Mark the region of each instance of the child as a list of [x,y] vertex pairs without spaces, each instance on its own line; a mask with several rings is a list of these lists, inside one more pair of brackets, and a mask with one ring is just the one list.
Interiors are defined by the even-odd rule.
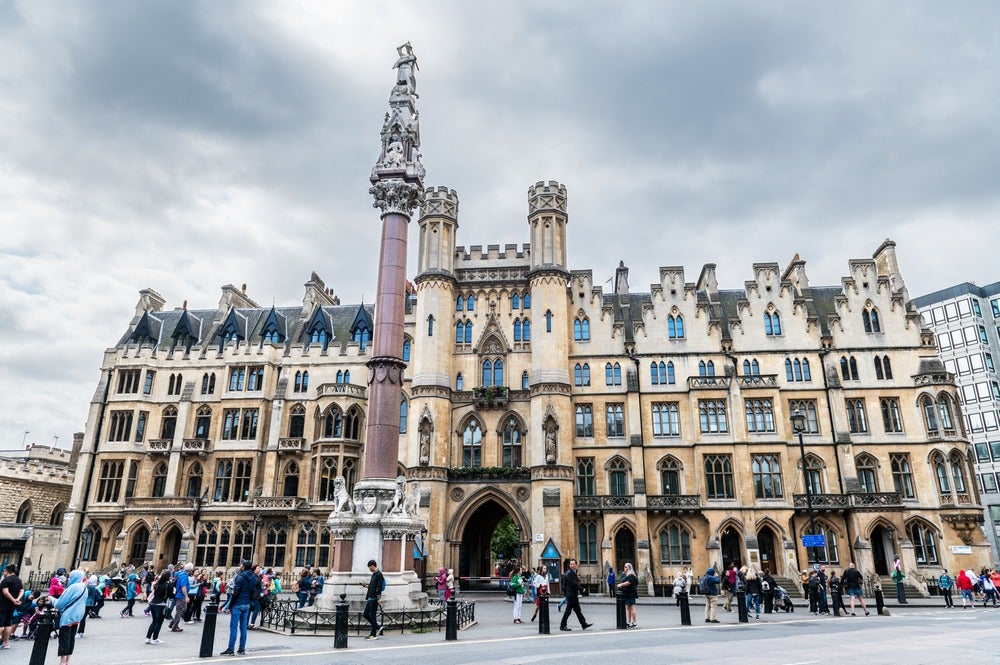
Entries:
[[[38,609],[38,601],[41,595],[41,591],[32,591],[22,598],[21,605],[16,608],[14,618],[15,622],[20,622],[22,626],[22,639],[29,639],[29,632],[32,637],[36,626],[35,624],[40,613]],[[17,639],[16,633],[11,635],[12,639]]]
[[446,600],[449,600],[454,597],[455,593],[455,582],[453,569],[448,569],[448,573],[446,583]]

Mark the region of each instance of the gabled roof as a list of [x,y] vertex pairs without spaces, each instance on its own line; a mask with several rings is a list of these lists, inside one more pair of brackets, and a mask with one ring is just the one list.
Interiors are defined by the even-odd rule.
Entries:
[[145,311],[129,337],[127,341],[141,344],[146,342],[150,342],[154,344],[158,343],[161,331],[161,322],[155,318],[151,317],[149,312]]
[[374,330],[373,321],[367,309],[363,304],[358,307],[357,313],[350,328],[351,333],[360,328],[366,328],[370,331]]
[[263,322],[260,331],[261,337],[273,330],[277,332],[280,336],[282,341],[288,338],[288,329],[286,317],[279,313],[273,305]]

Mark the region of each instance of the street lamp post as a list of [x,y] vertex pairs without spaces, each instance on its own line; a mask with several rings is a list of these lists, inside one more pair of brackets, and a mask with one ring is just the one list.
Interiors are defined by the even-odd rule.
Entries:
[[[804,447],[803,434],[806,430],[806,415],[796,410],[791,417],[791,421],[793,432],[797,434],[800,451],[800,457],[806,494],[809,529],[810,535],[814,535],[815,527],[811,485],[809,481]],[[814,546],[807,546],[807,556],[810,564],[814,564],[817,559]]]

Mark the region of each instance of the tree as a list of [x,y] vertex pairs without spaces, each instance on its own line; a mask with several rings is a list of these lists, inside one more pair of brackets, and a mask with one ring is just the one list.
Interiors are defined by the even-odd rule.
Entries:
[[504,560],[515,557],[519,544],[518,537],[515,530],[515,524],[510,515],[505,515],[498,524],[491,538],[490,546],[491,552],[495,559]]

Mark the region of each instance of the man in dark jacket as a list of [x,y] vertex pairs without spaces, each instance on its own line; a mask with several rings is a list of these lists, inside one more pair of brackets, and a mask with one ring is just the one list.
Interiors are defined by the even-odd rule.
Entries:
[[377,636],[382,634],[384,627],[378,624],[378,609],[383,588],[384,577],[382,573],[379,569],[376,561],[373,559],[368,561],[368,567],[371,572],[371,577],[367,586],[365,607],[363,617],[368,620],[371,626],[370,635],[365,639],[370,640],[377,640]]
[[[248,560],[242,560],[240,573],[236,577],[229,593],[229,602],[231,614],[230,621],[230,631],[228,647],[221,655],[245,654],[248,624],[251,602],[255,599],[259,598],[262,592],[261,581],[253,572],[252,562]],[[233,652],[236,645],[237,629],[239,629],[239,647],[238,651]]]
[[700,590],[705,598],[705,623],[719,623],[717,616],[717,605],[719,590],[721,579],[716,573],[715,567],[709,567],[700,581]]
[[575,612],[576,616],[581,624],[582,629],[585,630],[594,624],[588,623],[582,613],[579,602],[579,597],[582,587],[577,572],[578,564],[576,559],[569,559],[569,569],[565,572],[563,580],[563,588],[567,603],[561,622],[560,627],[560,631],[571,631],[567,624],[571,612]]
[[764,572],[761,578],[761,584],[763,593],[764,605],[764,610],[765,614],[769,614],[773,612],[773,608],[776,583],[772,576],[770,574],[769,570],[765,568]]

